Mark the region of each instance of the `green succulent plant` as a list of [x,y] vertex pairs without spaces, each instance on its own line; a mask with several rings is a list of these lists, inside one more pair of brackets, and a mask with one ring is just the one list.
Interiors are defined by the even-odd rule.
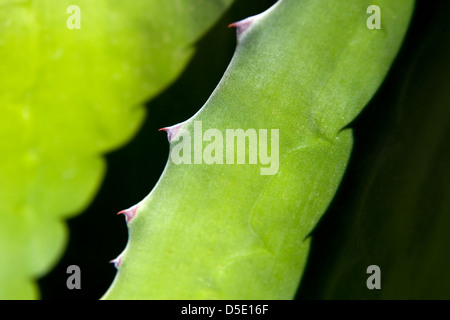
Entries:
[[[438,83],[445,83],[449,34],[439,28],[446,17],[437,14],[428,34],[420,43],[425,43],[413,58],[401,59],[408,74],[386,79],[393,98],[376,95],[400,50],[416,5],[414,0],[281,0],[265,11],[230,25],[236,28],[237,44],[231,62],[211,96],[194,115],[165,125],[170,147],[166,167],[149,195],[124,212],[129,234],[127,246],[113,262],[119,271],[102,299],[283,299],[302,298],[448,298],[449,277],[443,271],[449,263],[444,244],[448,238],[448,171],[445,166],[448,113],[442,106],[449,101],[442,86],[433,83],[435,75],[442,75]],[[0,151],[0,203],[2,207],[0,225],[0,299],[33,299],[40,297],[36,280],[54,268],[68,243],[66,220],[86,210],[98,193],[106,172],[105,155],[133,141],[145,121],[145,104],[158,96],[180,77],[196,52],[196,43],[231,6],[233,0],[170,0],[100,1],[0,0]],[[361,127],[371,122],[359,113],[367,106],[391,106],[397,118],[379,116],[381,127],[370,127],[377,138],[359,141]],[[380,265],[383,276],[382,290],[369,290],[366,285],[368,265]],[[339,228],[331,231],[317,224],[332,214],[341,218]],[[424,58],[431,43],[443,50],[432,59]],[[418,105],[431,95],[427,112]],[[428,220],[422,217],[427,208],[433,208]],[[449,5],[441,4],[436,11],[445,12]],[[355,154],[372,155],[355,161]],[[150,108],[147,118],[159,115]],[[123,175],[138,169],[127,166]],[[128,185],[129,193],[137,193],[135,186]],[[433,84],[423,88],[419,79]],[[164,153],[162,149],[142,151]],[[325,210],[332,211],[321,221]]]

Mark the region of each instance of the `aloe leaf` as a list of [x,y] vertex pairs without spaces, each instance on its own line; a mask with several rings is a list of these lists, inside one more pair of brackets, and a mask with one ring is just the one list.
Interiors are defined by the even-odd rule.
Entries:
[[[115,261],[119,272],[103,299],[291,299],[295,294],[309,250],[309,234],[330,202],[344,173],[352,146],[352,131],[344,128],[371,99],[387,72],[402,42],[413,8],[413,1],[368,1],[282,0],[262,14],[237,23],[238,45],[233,60],[214,93],[198,113],[181,124],[166,128],[170,143],[170,157],[162,176],[150,194],[137,205],[125,211],[129,229],[129,242]],[[230,143],[235,148],[233,140],[225,142],[227,130],[251,130],[258,135],[259,145],[248,143],[243,150],[236,147],[233,164],[219,164],[227,162],[226,150],[213,147]],[[383,9],[382,30],[371,30],[366,27],[367,7],[373,3]],[[260,153],[266,146],[271,162],[260,155],[256,164],[250,163],[255,147]],[[239,149],[246,154],[244,164],[239,164]],[[210,128],[209,135],[199,147],[199,142]],[[272,143],[261,143],[265,138]]]
[[[1,183],[0,196],[1,211],[0,234],[0,299],[38,298],[38,291],[33,280],[47,272],[55,263],[65,247],[68,234],[63,220],[82,211],[90,202],[98,189],[105,171],[105,163],[101,155],[127,142],[138,129],[145,115],[143,103],[166,87],[183,69],[194,52],[194,43],[229,5],[232,0],[206,0],[174,1],[140,0],[126,1],[110,0],[98,1],[84,0],[38,1],[0,0],[0,105],[1,109],[0,130],[0,179]],[[74,5],[78,6],[79,17],[73,15],[76,11],[69,8]],[[79,19],[79,28],[73,28],[74,19]]]

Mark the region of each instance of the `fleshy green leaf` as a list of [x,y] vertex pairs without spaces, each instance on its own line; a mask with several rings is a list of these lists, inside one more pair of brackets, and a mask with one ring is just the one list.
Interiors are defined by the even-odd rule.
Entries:
[[[117,260],[118,272],[114,282],[103,298],[120,299],[291,299],[298,285],[309,249],[308,235],[329,204],[345,170],[352,145],[352,131],[344,128],[358,113],[374,94],[387,72],[401,44],[413,7],[413,1],[367,1],[283,0],[264,13],[238,24],[239,42],[234,58],[215,92],[199,112],[180,126],[168,128],[172,156],[181,148],[192,163],[175,164],[171,157],[156,187],[138,206],[126,212],[129,226],[129,243]],[[274,166],[269,174],[263,175],[261,169],[267,168],[258,157],[258,164],[250,164],[248,154],[244,164],[205,164],[204,157],[196,158],[196,135],[201,124],[203,132],[215,128],[225,140],[227,129],[243,129],[268,130],[269,140],[279,131],[279,153],[276,147],[276,138],[268,147]],[[371,30],[366,27],[367,7],[375,3],[383,9],[381,30]],[[206,152],[213,143],[204,141],[200,152]],[[222,149],[224,154],[218,158],[224,163],[226,150]],[[251,152],[248,144],[245,152]],[[274,157],[279,154],[279,163]],[[189,136],[194,142],[187,142]]]
[[[0,241],[0,299],[33,298],[39,296],[33,280],[49,270],[61,254],[66,242],[67,234],[63,220],[83,210],[90,202],[101,182],[105,169],[103,154],[125,143],[138,129],[144,117],[143,103],[166,87],[181,71],[193,54],[194,43],[227,7],[233,0],[135,0],[131,1],[115,0],[42,0],[38,1],[0,0],[0,154],[0,202],[1,206]],[[74,21],[74,12],[67,9],[72,5],[78,5],[80,12],[80,29],[69,29],[67,20]]]

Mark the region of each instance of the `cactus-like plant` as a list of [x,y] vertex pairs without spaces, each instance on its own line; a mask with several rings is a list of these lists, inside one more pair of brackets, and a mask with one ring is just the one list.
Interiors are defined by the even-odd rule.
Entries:
[[[389,1],[385,0],[369,1],[282,0],[265,12],[237,23],[238,44],[234,58],[214,93],[197,114],[181,124],[166,128],[171,146],[169,161],[158,183],[151,193],[137,205],[124,212],[129,228],[129,241],[123,253],[115,261],[119,271],[104,299],[289,299],[293,297],[301,276],[309,249],[309,234],[330,202],[344,173],[352,146],[352,132],[347,126],[373,96],[386,74],[402,42],[414,5],[412,0]],[[383,9],[381,29],[368,29],[366,11],[370,4]],[[245,149],[234,148],[234,139],[228,130],[240,130],[247,132],[248,145]],[[231,150],[247,154],[228,153],[229,142]],[[259,157],[251,157],[257,149]]]

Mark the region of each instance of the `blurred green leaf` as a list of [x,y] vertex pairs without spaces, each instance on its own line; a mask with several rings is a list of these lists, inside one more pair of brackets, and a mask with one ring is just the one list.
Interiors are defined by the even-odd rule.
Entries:
[[[233,0],[135,0],[131,1],[115,0],[44,0],[38,1],[0,0],[0,155],[0,217],[0,299],[38,298],[38,291],[33,280],[49,270],[61,254],[65,246],[67,234],[63,220],[80,212],[89,204],[100,184],[105,170],[102,154],[124,144],[138,129],[144,117],[143,103],[166,87],[182,70],[194,52],[194,43],[212,24]],[[66,11],[71,4],[80,7],[80,29],[68,29],[67,22],[73,13]]]

